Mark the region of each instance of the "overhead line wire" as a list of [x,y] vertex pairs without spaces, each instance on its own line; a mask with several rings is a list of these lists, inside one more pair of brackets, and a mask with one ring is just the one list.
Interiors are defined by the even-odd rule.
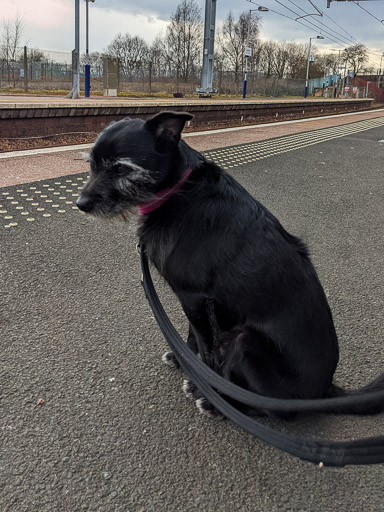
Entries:
[[353,3],[357,6],[364,10],[366,12],[372,17],[378,21],[383,25],[382,20],[381,20],[374,15],[369,11],[362,6],[357,2],[353,0],[352,0],[352,4]]
[[[307,22],[315,28],[328,35],[338,39],[342,42],[343,45],[349,45],[352,43],[346,39],[331,28],[324,24],[320,24],[320,26],[315,23],[319,23],[312,20],[304,20]],[[300,13],[298,13],[291,9],[280,1],[281,0],[275,0],[275,2],[276,2],[291,12],[300,17]],[[324,29],[324,27],[325,27],[332,31],[333,32],[329,32],[329,31]],[[300,23],[297,19],[293,20],[299,23]],[[304,13],[306,11],[302,9]],[[336,43],[339,44],[341,43]]]
[[[358,40],[347,31],[340,25],[335,21],[328,15],[323,11],[320,10],[312,1],[308,0],[312,4],[314,5],[317,10],[318,8],[320,13],[321,11],[322,16],[324,16],[327,18],[339,28],[348,35],[351,39],[351,40],[354,39],[357,43],[361,44]],[[299,6],[296,5],[292,0],[288,0],[288,1],[302,10],[307,14],[306,11]],[[379,0],[381,1],[383,0]]]
[[[308,29],[313,30],[313,26],[308,26],[302,22],[297,20],[296,19],[279,12],[272,9],[268,8],[269,11],[286,18],[299,24],[303,26]],[[327,39],[328,39],[338,45],[343,46],[350,43],[345,43],[345,40],[343,40],[332,34],[331,35],[332,37],[330,37],[328,32],[323,30],[323,32],[327,33],[328,35]],[[252,0],[245,0],[251,3],[260,7],[262,7],[262,5],[257,3]],[[344,43],[342,44],[338,41],[336,41],[331,38],[336,37]],[[319,27],[314,26],[318,31]],[[291,10],[294,14],[298,14]],[[310,23],[312,22],[307,22]]]
[[[307,21],[313,26],[309,26],[300,21],[296,19],[279,12],[272,9],[268,8],[269,11],[286,18],[290,20],[300,24],[306,28],[313,30],[313,28],[320,30],[327,35],[327,39],[331,41],[340,46],[350,45],[352,43],[347,40],[340,34],[334,35],[327,31],[321,26],[316,26],[312,21]],[[299,14],[288,7],[278,0],[275,1],[294,14],[299,16]],[[262,8],[262,5],[257,3],[252,0],[245,0],[251,3]],[[305,13],[307,12],[300,7],[295,4],[292,0],[287,0]],[[380,55],[373,52],[367,52],[369,55],[380,56]],[[354,38],[358,45],[359,44],[364,44]],[[336,32],[331,28],[326,25],[322,24],[331,30],[331,31]],[[337,25],[328,15],[324,15],[327,17]],[[349,35],[347,31],[340,26],[341,29]],[[335,41],[332,37],[339,39],[339,41]],[[353,3],[357,3],[355,2],[352,0]],[[342,45],[340,41],[343,43]]]

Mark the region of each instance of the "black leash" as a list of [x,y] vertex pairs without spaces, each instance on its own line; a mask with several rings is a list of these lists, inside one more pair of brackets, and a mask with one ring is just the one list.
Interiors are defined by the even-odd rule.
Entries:
[[181,367],[186,374],[206,398],[213,405],[225,416],[241,427],[266,443],[301,459],[326,466],[337,466],[342,467],[349,464],[375,464],[384,462],[384,436],[370,437],[357,440],[344,442],[304,439],[282,433],[261,424],[239,411],[228,403],[217,391],[233,398],[242,403],[256,407],[273,411],[300,411],[333,410],[336,406],[376,403],[378,398],[384,399],[384,392],[377,392],[360,396],[315,400],[288,400],[265,397],[248,391],[224,379],[202,362],[189,348],[177,332],[164,310],[154,287],[150,272],[145,249],[141,247],[142,282],[146,296],[161,330]]

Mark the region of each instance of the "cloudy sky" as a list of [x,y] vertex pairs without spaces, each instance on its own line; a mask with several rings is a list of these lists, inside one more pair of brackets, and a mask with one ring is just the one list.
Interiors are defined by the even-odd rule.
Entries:
[[[370,49],[370,64],[379,67],[380,57],[384,51],[384,13],[384,0],[372,0],[332,2],[330,9],[326,7],[326,0],[310,0],[325,14],[321,17],[314,16],[302,18],[299,23],[293,20],[307,13],[317,13],[308,0],[254,0],[253,4],[246,0],[217,0],[217,27],[231,9],[235,15],[261,5],[267,7],[271,11],[262,13],[262,21],[261,39],[303,43],[309,42],[309,38],[322,33],[326,39],[316,42],[320,49],[342,49],[350,44],[363,43]],[[170,16],[175,10],[179,0],[98,0],[89,4],[90,18],[90,51],[102,51],[119,32],[142,36],[149,44],[161,31],[165,32]],[[75,0],[1,0],[1,17],[3,21],[10,21],[17,16],[21,17],[24,23],[23,44],[48,50],[71,51],[74,46],[74,12]],[[85,0],[80,0],[81,52],[85,46]],[[197,0],[204,14],[205,0]]]

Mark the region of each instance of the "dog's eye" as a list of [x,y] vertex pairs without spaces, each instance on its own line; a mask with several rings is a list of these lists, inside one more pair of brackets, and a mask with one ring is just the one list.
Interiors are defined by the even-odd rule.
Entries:
[[129,170],[126,166],[120,165],[116,164],[118,165],[113,166],[113,168],[112,169],[115,174],[120,177],[125,176],[128,174]]

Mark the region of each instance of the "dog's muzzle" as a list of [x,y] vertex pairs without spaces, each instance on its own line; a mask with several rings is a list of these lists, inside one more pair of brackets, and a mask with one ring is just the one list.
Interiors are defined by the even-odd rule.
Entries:
[[84,195],[80,195],[82,196],[79,196],[76,202],[76,206],[82,211],[86,213],[88,213],[92,211],[94,205],[94,201],[89,197]]

